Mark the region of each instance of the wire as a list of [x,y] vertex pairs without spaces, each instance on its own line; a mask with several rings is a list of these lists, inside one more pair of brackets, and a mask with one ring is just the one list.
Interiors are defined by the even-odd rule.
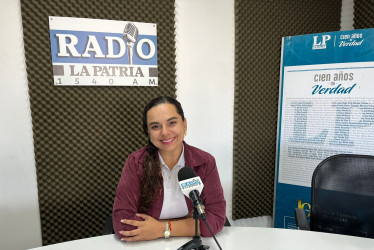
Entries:
[[220,250],[222,250],[222,249],[216,238],[213,233],[206,220],[207,219],[203,219],[204,222],[208,229],[210,233],[214,239]]

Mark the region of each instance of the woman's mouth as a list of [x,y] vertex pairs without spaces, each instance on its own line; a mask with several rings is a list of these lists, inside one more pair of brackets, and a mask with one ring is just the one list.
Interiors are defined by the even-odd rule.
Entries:
[[161,141],[164,145],[168,145],[172,143],[175,139],[175,137],[167,140],[161,140]]

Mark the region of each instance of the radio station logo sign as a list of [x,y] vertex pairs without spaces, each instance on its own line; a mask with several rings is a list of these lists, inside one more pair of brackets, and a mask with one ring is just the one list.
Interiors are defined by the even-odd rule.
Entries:
[[61,17],[50,16],[49,19],[54,85],[95,86],[158,86],[157,49],[157,29],[156,24],[148,23],[139,23],[135,22],[79,18]]

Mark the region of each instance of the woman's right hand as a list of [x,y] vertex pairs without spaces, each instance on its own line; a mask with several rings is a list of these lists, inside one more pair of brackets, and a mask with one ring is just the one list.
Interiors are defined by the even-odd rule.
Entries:
[[124,241],[134,242],[139,241],[151,240],[163,237],[163,233],[165,229],[165,223],[157,220],[150,216],[145,214],[136,214],[136,216],[141,218],[145,220],[144,221],[132,220],[124,219],[120,221],[125,224],[130,225],[137,227],[136,229],[129,231],[120,231],[120,234],[124,236],[121,240]]

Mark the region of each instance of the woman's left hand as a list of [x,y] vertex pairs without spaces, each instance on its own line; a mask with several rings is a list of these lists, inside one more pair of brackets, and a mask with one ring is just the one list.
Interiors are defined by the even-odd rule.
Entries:
[[150,240],[158,238],[163,237],[163,233],[165,229],[165,223],[159,221],[148,215],[144,214],[136,214],[136,216],[141,218],[145,220],[143,221],[131,220],[125,219],[121,220],[122,223],[130,225],[137,227],[138,228],[130,231],[120,231],[120,235],[121,234],[126,237],[120,239],[122,240],[132,242]]

